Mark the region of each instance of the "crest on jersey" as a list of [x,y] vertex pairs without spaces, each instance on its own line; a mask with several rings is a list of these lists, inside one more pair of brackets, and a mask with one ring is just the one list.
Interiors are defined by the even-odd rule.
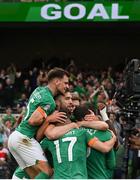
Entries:
[[43,108],[47,111],[50,109],[50,105],[48,104]]

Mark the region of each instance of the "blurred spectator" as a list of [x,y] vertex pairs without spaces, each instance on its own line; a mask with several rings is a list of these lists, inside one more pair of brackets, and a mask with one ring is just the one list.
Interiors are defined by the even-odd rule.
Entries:
[[111,99],[112,99],[115,92],[115,87],[114,86],[109,79],[108,79],[104,80],[105,81],[101,84],[104,84],[105,90],[106,90],[110,100]]
[[18,94],[20,94],[22,85],[24,78],[23,74],[21,70],[22,69],[18,69],[16,72],[15,81],[15,88]]
[[89,74],[88,74],[86,79],[86,83],[89,84],[93,87],[95,82],[97,81],[96,77],[91,73]]
[[15,83],[16,69],[16,67],[15,66],[12,62],[11,64],[7,69],[7,73],[9,80],[10,78],[11,84],[13,84]]
[[10,173],[8,165],[9,157],[9,152],[7,148],[4,148],[3,143],[0,143],[0,178],[3,179],[9,179],[10,177]]
[[4,91],[5,106],[9,106],[13,107],[14,106],[15,92],[14,86],[9,78],[7,78],[6,81],[6,85]]
[[109,116],[109,118],[113,125],[117,134],[117,138],[118,138],[120,144],[124,143],[123,142],[123,138],[121,136],[122,128],[119,122],[118,123],[116,117],[115,113],[110,113]]
[[77,68],[74,61],[72,60],[71,60],[69,65],[68,65],[66,69],[69,73],[70,75],[70,82],[72,82],[76,80]]
[[0,83],[0,107],[4,107],[5,103],[3,102],[5,102],[4,95],[4,88],[2,83]]
[[9,132],[8,130],[2,123],[0,126],[0,143],[2,143],[6,146],[7,145],[7,141],[10,134],[10,130]]
[[8,160],[9,154],[9,152],[7,148],[4,148],[3,143],[0,143],[0,164],[4,163]]
[[110,81],[112,84],[114,82],[113,78],[114,76],[114,72],[112,67],[110,65],[107,70],[107,77]]
[[78,81],[76,87],[75,86],[74,91],[78,92],[79,96],[83,99],[85,100],[86,98],[87,93],[82,81],[82,74],[80,77],[80,73],[78,77],[77,76]]
[[26,94],[28,99],[29,95],[30,97],[31,92],[31,88],[29,79],[25,79],[23,83],[23,88],[22,86],[21,92]]
[[109,99],[112,99],[115,92],[115,88],[113,84],[110,82],[106,85],[106,90],[109,96]]
[[30,82],[31,87],[31,91],[33,91],[37,86],[37,82],[38,70],[35,66],[33,69],[34,70],[29,70],[28,75],[29,73],[29,79],[31,83]]
[[8,126],[9,129],[11,125],[12,126],[15,124],[16,120],[12,114],[12,110],[9,106],[6,110],[6,114],[3,118],[2,120],[5,125],[6,123],[6,126]]
[[5,82],[5,80],[7,77],[5,69],[1,69],[0,74],[0,82],[4,84]]
[[28,106],[27,105],[28,99],[25,93],[22,93],[20,99],[18,99],[17,104],[17,109],[20,108]]
[[93,83],[88,82],[86,85],[87,95],[88,99],[90,96],[94,91],[92,84]]
[[5,128],[9,135],[10,135],[13,129],[14,125],[12,125],[12,123],[9,119],[5,121],[4,124]]
[[37,85],[40,86],[46,86],[47,84],[47,72],[46,72],[42,70],[41,71],[40,69],[39,74],[37,78]]
[[90,102],[94,104],[93,105],[96,113],[98,110],[98,105],[96,105],[100,102],[105,103],[103,104],[107,104],[108,98],[109,100],[108,94],[105,89],[103,85],[100,85],[97,81],[96,83],[97,87],[96,88],[93,92],[94,93],[90,94]]
[[70,82],[69,85],[69,90],[70,92],[74,92],[74,86],[73,82]]
[[116,104],[116,99],[111,99],[113,100],[108,101],[107,105],[108,103],[108,112],[113,113],[117,113],[120,109]]
[[24,107],[21,107],[17,109],[17,113],[19,114],[16,118],[16,122],[13,127],[12,130],[14,130],[21,122],[24,116],[26,111],[26,107],[22,106]]

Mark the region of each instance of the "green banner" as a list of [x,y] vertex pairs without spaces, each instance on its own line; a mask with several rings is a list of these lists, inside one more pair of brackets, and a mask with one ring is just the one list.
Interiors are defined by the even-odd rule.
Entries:
[[40,2],[34,3],[0,3],[0,22],[109,22],[128,21],[132,22],[136,21],[140,21],[140,1],[138,1],[134,2],[133,0],[132,1],[128,1],[110,2],[96,3],[98,2],[74,2],[46,3],[38,3]]

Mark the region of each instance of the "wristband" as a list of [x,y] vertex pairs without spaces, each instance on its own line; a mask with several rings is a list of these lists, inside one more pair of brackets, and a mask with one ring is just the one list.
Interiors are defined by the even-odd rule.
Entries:
[[103,121],[105,121],[109,120],[109,118],[106,112],[106,107],[104,108],[101,110],[100,109],[100,113],[102,117]]

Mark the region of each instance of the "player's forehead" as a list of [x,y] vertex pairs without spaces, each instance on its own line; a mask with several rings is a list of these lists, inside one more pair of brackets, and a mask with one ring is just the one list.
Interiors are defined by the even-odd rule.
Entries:
[[68,76],[64,75],[62,79],[62,81],[67,82],[69,82],[69,80]]
[[70,92],[66,92],[64,96],[66,100],[67,99],[72,99],[72,94]]

